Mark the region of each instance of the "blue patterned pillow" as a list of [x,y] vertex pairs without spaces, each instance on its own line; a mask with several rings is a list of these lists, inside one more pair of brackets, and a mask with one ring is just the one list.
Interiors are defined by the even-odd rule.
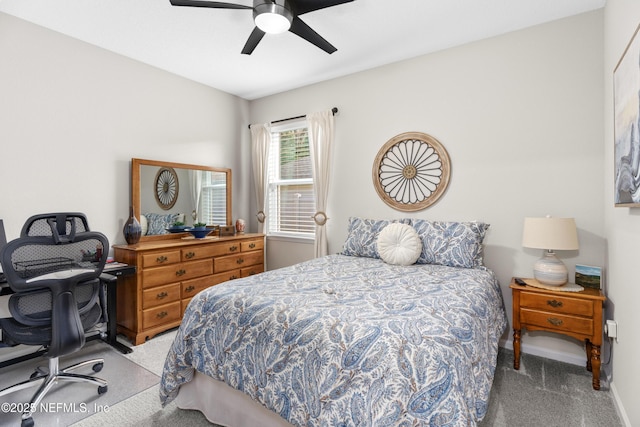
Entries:
[[383,228],[392,223],[397,223],[410,224],[410,219],[390,220],[381,220],[365,219],[357,217],[350,217],[348,227],[348,235],[343,247],[341,254],[343,255],[376,258],[380,258],[377,248],[377,241],[378,235]]
[[454,222],[432,221],[417,219],[412,219],[411,224],[418,233],[423,243],[422,252],[416,263],[421,264],[435,264],[456,267],[471,268],[483,266],[483,250],[482,243],[489,224],[478,222]]
[[175,223],[181,215],[180,213],[164,214],[150,213],[146,213],[143,215],[147,218],[148,228],[147,235],[167,234],[168,232],[166,229]]

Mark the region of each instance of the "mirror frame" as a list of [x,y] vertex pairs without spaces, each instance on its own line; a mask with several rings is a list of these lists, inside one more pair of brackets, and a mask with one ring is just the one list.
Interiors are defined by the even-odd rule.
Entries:
[[[197,165],[144,159],[131,158],[131,205],[134,210],[136,218],[139,222],[141,213],[141,188],[140,183],[141,165],[185,169],[192,169],[209,171],[214,172],[221,172],[226,174],[227,187],[226,188],[226,207],[227,205],[226,220],[228,226],[232,223],[232,178],[231,169],[227,168],[219,168],[201,165]],[[141,236],[140,241],[164,240],[184,237],[182,233],[170,233],[168,234],[163,234],[147,236]]]

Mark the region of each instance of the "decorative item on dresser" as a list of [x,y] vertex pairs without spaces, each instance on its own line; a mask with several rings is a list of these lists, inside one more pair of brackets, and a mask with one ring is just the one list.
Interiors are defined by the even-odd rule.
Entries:
[[114,256],[116,261],[137,266],[136,274],[122,278],[123,282],[118,291],[117,312],[118,331],[132,340],[136,346],[164,331],[179,325],[183,314],[192,297],[202,290],[220,283],[237,278],[249,276],[264,271],[264,234],[247,233],[237,237],[215,237],[200,239],[189,238],[160,240],[144,242],[134,245],[114,245]]
[[[513,278],[510,287],[512,289],[513,325],[514,369],[519,370],[520,363],[521,329],[546,331],[563,334],[584,341],[586,346],[587,370],[592,372],[592,385],[595,390],[600,390],[600,349],[602,341],[602,321],[603,305],[606,298],[599,289],[577,287],[573,284],[568,284],[564,286],[548,286],[540,287],[535,279],[525,279]],[[567,290],[563,290],[566,286],[570,286]]]

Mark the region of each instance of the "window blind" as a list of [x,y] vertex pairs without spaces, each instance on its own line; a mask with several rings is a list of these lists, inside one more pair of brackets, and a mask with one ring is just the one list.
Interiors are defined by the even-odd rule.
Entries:
[[290,124],[272,128],[271,141],[268,163],[267,229],[269,234],[286,234],[313,237],[315,233],[315,224],[312,217],[315,212],[315,204],[308,134],[305,121],[299,121],[294,124]]

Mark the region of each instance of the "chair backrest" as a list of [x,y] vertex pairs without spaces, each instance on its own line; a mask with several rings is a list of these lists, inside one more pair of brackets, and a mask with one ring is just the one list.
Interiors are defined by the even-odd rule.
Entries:
[[98,296],[100,285],[99,277],[105,264],[108,251],[108,240],[102,233],[88,231],[85,215],[57,213],[34,216],[27,221],[19,238],[8,243],[0,255],[0,261],[9,284],[16,293],[12,295],[9,304],[10,311],[15,320],[27,326],[52,330],[49,347],[49,356],[54,357],[70,353],[82,347],[87,321],[97,322],[101,313]]

